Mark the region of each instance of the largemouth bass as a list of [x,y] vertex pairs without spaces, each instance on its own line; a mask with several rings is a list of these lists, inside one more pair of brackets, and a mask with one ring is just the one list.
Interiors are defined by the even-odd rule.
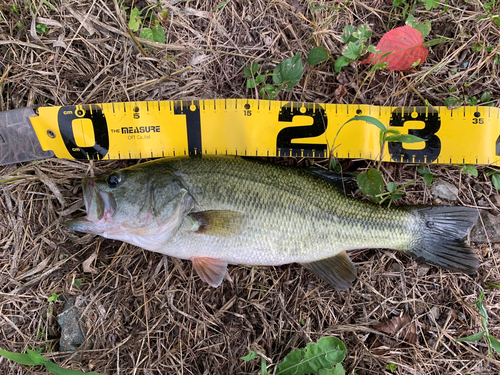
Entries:
[[478,219],[478,211],[472,208],[443,206],[385,208],[345,196],[326,179],[302,169],[287,167],[239,157],[198,157],[161,159],[133,166],[91,179],[84,179],[82,184],[87,216],[66,222],[68,228],[126,242],[156,252],[191,261],[200,278],[216,288],[227,274],[227,264],[241,264],[267,266],[299,263],[329,282],[339,291],[349,288],[356,277],[356,269],[345,251],[363,248],[382,248],[399,250],[416,258],[441,267],[470,274],[475,273],[479,263],[473,250],[462,240]]

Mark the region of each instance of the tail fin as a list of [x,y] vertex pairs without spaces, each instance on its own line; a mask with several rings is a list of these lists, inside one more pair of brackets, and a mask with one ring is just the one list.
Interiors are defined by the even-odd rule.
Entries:
[[462,239],[467,235],[469,231],[477,222],[479,213],[477,209],[453,206],[432,206],[423,208],[416,208],[414,212],[422,226],[420,231],[421,235],[408,253],[416,258],[435,265],[441,267],[454,271],[459,271],[468,274],[475,274],[480,263],[473,249],[468,246]]

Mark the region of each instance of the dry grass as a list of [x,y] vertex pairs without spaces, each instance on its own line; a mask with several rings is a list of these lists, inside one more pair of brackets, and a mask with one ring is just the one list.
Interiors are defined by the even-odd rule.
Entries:
[[[246,363],[239,359],[251,349],[266,357],[269,363],[279,363],[289,351],[330,334],[344,340],[349,353],[344,365],[349,374],[383,374],[388,363],[397,364],[396,374],[499,374],[499,357],[489,358],[485,342],[458,344],[455,339],[475,332],[481,324],[477,310],[470,305],[477,298],[481,286],[500,280],[498,246],[477,248],[483,264],[475,277],[449,273],[389,251],[359,250],[351,254],[358,267],[359,279],[350,291],[339,293],[297,265],[262,268],[230,266],[232,280],[215,290],[200,281],[189,263],[169,258],[114,241],[88,236],[80,238],[64,229],[63,221],[82,212],[82,196],[79,181],[82,177],[124,166],[127,162],[96,163],[61,160],[50,160],[0,168],[0,178],[13,180],[1,183],[0,216],[0,335],[2,348],[18,352],[40,347],[57,363],[62,357],[57,351],[58,325],[47,311],[50,294],[73,294],[81,300],[92,349],[86,350],[80,361],[64,361],[65,366],[109,374],[245,374],[259,371],[257,361]],[[270,70],[276,63],[300,51],[304,57],[314,45],[325,45],[335,56],[341,52],[340,36],[345,25],[370,24],[376,41],[386,31],[404,23],[400,10],[391,8],[391,1],[351,1],[343,10],[321,9],[311,14],[308,1],[231,1],[222,9],[214,11],[217,1],[160,1],[168,13],[162,23],[167,35],[166,46],[150,43],[139,48],[128,33],[123,9],[132,1],[96,0],[92,1],[48,0],[54,9],[42,1],[11,0],[0,4],[0,67],[5,76],[0,84],[1,111],[26,106],[64,105],[118,101],[254,97],[256,93],[245,88],[244,66],[254,60]],[[426,11],[422,3],[417,4],[415,17],[432,21],[431,38],[446,36],[448,41],[433,48],[421,70],[411,73],[377,72],[372,80],[360,87],[368,68],[349,67],[337,75],[330,63],[306,69],[302,82],[291,91],[280,93],[280,100],[355,103],[398,106],[423,105],[422,98],[440,106],[453,87],[456,94],[479,95],[488,90],[498,102],[500,85],[493,52],[471,50],[476,42],[497,47],[500,30],[488,20],[476,21],[485,12],[478,0],[466,2],[449,0],[447,9]],[[481,169],[478,180],[463,176],[457,167],[431,166],[435,175],[460,186],[459,204],[476,206],[479,199],[493,212],[499,211],[487,198],[496,193]],[[429,190],[412,165],[383,164],[385,178],[401,184],[417,179],[402,204],[432,204]],[[403,314],[410,316],[416,330],[417,341],[414,345],[373,330],[372,325]],[[490,317],[490,333],[500,338],[500,291],[487,288],[485,301]],[[28,368],[1,360],[0,371],[5,375],[26,374]],[[39,22],[49,25],[49,32],[40,36],[34,29]],[[82,264],[95,254],[90,266],[95,272],[84,272]],[[340,6],[340,2],[319,0],[314,5]],[[134,5],[142,7],[153,1],[136,1]],[[82,280],[80,288],[73,285],[76,279]],[[353,169],[367,166],[354,162]]]

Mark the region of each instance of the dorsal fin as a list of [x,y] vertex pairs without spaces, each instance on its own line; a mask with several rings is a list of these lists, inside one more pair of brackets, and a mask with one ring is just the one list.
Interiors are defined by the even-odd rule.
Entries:
[[317,169],[304,169],[309,173],[318,177],[319,177],[328,182],[338,189],[341,193],[348,194],[357,188],[356,177],[354,174],[348,173],[342,173],[334,171],[330,171]]

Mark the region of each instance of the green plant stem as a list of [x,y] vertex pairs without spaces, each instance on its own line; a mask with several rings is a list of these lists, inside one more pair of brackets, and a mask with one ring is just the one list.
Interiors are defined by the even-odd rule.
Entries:
[[133,34],[131,30],[129,28],[128,30],[128,34],[131,38],[136,46],[138,47],[141,52],[145,57],[149,57],[148,55],[144,49]]

